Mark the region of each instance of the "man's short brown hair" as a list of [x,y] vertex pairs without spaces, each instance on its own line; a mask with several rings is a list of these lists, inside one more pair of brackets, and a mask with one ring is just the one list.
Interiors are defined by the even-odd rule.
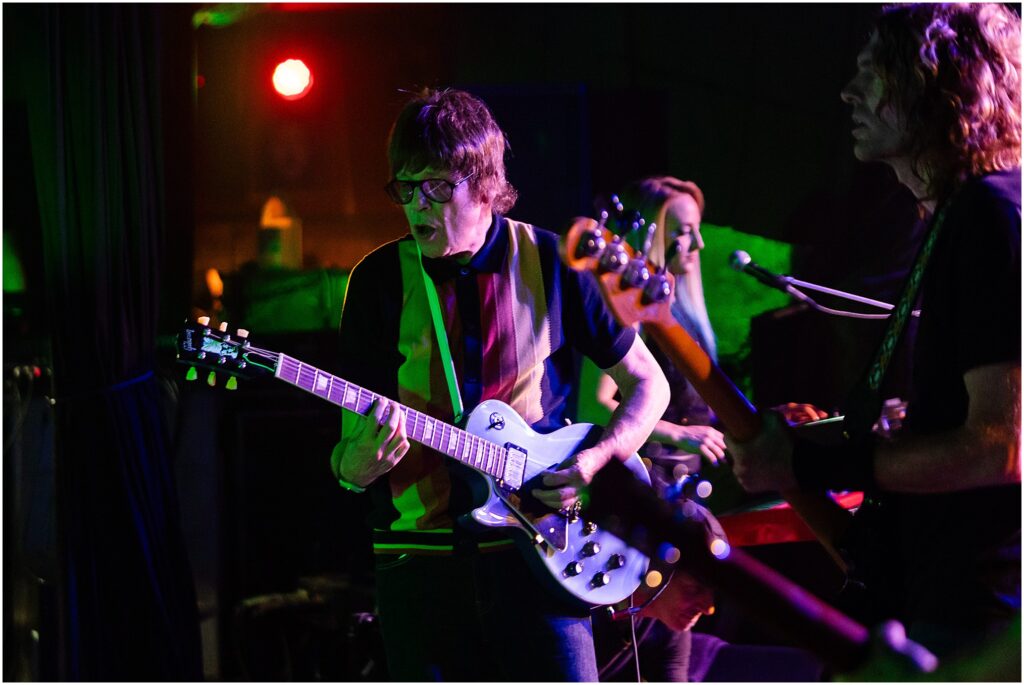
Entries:
[[471,190],[478,201],[490,200],[494,211],[501,213],[508,211],[515,202],[517,194],[506,178],[504,157],[508,147],[507,138],[496,122],[490,110],[482,100],[464,91],[453,89],[424,89],[406,104],[393,125],[388,142],[388,157],[392,176],[402,173],[415,174],[427,168],[446,170],[460,178],[468,176]]

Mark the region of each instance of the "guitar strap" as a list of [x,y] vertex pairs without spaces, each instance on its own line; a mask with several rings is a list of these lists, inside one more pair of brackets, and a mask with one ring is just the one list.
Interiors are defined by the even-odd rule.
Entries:
[[947,209],[953,201],[951,197],[937,212],[892,314],[888,319],[885,333],[870,366],[847,400],[844,423],[844,436],[848,439],[858,439],[869,434],[881,411],[883,403],[880,388],[896,347],[902,338],[918,293],[923,275],[944,222]]
[[[916,301],[923,275],[943,226],[952,198],[937,211],[892,314],[888,320],[884,336],[869,367],[847,400],[843,434],[850,446],[870,440],[874,424],[880,415],[882,406],[881,385],[895,350],[905,331],[913,305]],[[837,546],[848,565],[846,583],[842,592],[842,602],[850,606],[863,605],[871,601],[866,589],[875,585],[884,569],[882,562],[891,552],[878,534],[886,527],[879,501],[871,490],[866,488],[864,501],[854,516],[853,522],[836,542]]]
[[453,422],[457,424],[463,419],[464,408],[456,377],[453,359],[451,354],[446,331],[441,314],[438,295],[434,282],[423,267],[421,249],[416,244],[417,255],[433,323],[442,365],[452,404],[454,416]]

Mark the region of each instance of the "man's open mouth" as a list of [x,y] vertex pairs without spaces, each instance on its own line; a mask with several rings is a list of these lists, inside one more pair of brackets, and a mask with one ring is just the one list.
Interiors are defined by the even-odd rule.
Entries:
[[422,239],[428,239],[434,236],[437,231],[435,227],[421,224],[417,224],[412,227],[412,231],[415,237]]

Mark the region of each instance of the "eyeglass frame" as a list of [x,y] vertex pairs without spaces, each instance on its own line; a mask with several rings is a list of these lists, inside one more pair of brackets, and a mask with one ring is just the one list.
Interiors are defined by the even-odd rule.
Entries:
[[[384,187],[384,190],[389,199],[396,204],[402,206],[406,205],[412,202],[415,196],[415,191],[418,186],[422,195],[432,202],[440,204],[450,202],[454,195],[455,189],[473,176],[474,172],[454,182],[444,178],[427,178],[416,181],[408,180],[401,180],[396,177],[391,179]],[[445,199],[437,199],[427,192],[423,185],[431,181],[436,182],[440,182],[449,188],[449,196]],[[399,184],[406,184],[412,186],[408,201],[401,202],[396,199],[397,192],[392,196],[391,188]]]

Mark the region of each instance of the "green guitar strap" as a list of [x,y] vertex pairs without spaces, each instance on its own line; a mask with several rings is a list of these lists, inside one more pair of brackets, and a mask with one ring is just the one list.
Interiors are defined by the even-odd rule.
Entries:
[[417,243],[417,254],[438,345],[439,351],[452,404],[454,415],[453,423],[457,424],[462,420],[464,409],[455,373],[454,365],[440,309],[439,300],[435,284],[423,267],[421,251]]
[[881,385],[897,344],[901,339],[906,327],[934,246],[943,226],[947,209],[951,203],[950,199],[938,209],[925,240],[919,251],[909,277],[905,283],[900,297],[888,321],[886,331],[869,368],[848,398],[845,414],[844,431],[847,437],[867,435],[880,414],[882,406]]

